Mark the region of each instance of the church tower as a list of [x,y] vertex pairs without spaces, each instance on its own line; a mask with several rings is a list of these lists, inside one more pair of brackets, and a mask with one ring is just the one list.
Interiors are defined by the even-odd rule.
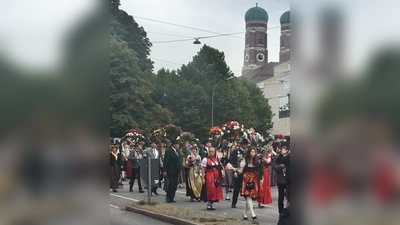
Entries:
[[290,11],[286,11],[288,12],[283,13],[281,17],[280,18],[281,29],[280,44],[280,53],[279,62],[282,63],[290,60]]
[[251,71],[264,65],[268,63],[267,35],[267,30],[268,16],[267,12],[256,4],[256,6],[251,8],[246,12],[245,17],[246,30],[245,37],[244,63],[242,70],[242,76]]

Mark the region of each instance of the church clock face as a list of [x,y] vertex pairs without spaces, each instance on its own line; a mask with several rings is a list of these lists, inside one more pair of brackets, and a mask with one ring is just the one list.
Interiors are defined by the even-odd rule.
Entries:
[[263,53],[258,53],[257,56],[257,60],[261,62],[264,61],[264,57],[265,58]]
[[249,54],[246,54],[245,56],[245,60],[246,62],[249,61]]

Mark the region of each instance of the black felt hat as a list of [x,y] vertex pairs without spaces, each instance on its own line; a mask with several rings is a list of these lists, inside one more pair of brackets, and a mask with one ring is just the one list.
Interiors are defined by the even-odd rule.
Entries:
[[240,142],[240,144],[247,144],[248,146],[249,142],[247,138],[243,138]]
[[179,141],[177,140],[172,140],[171,144],[174,145],[175,144],[179,144]]

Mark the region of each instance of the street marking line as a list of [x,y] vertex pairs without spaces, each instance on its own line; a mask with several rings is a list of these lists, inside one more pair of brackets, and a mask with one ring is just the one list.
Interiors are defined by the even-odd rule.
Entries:
[[110,204],[111,207],[118,209],[121,209],[119,207],[114,205]]
[[126,197],[113,194],[109,194],[112,196],[124,199],[131,200],[132,201],[139,202],[139,200],[134,199]]

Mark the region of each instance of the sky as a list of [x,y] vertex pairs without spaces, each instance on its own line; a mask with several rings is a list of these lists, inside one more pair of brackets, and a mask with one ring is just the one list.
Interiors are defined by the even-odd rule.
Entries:
[[65,39],[70,36],[71,29],[75,28],[80,22],[96,9],[98,8],[97,0],[58,0],[60,1],[46,0],[33,1],[27,0],[15,0],[11,1],[2,1],[2,7],[0,7],[0,54],[12,62],[17,63],[21,66],[29,68],[50,68],[60,66],[64,54],[63,50]]
[[[175,0],[121,0],[121,4],[120,8],[133,16],[136,22],[145,29],[148,37],[153,44],[151,48],[150,58],[154,61],[154,71],[156,72],[163,67],[171,70],[180,68],[184,64],[190,62],[204,44],[205,44],[224,52],[226,62],[235,76],[240,76],[244,60],[245,34],[245,23],[244,16],[247,10],[256,5],[265,9],[269,16],[268,27],[279,27],[267,30],[268,35],[267,39],[268,57],[268,61],[279,62],[280,16],[285,12],[290,10],[290,0],[259,0],[255,1],[241,0],[197,0],[193,1]],[[225,36],[203,39],[199,38],[200,45],[193,44],[194,38],[219,35],[215,33],[226,34],[238,33],[233,37]],[[150,20],[155,20],[187,27],[196,28],[190,29],[153,21]],[[178,42],[155,43],[161,41],[184,40],[189,38],[190,40]],[[195,29],[206,30],[201,31]]]

